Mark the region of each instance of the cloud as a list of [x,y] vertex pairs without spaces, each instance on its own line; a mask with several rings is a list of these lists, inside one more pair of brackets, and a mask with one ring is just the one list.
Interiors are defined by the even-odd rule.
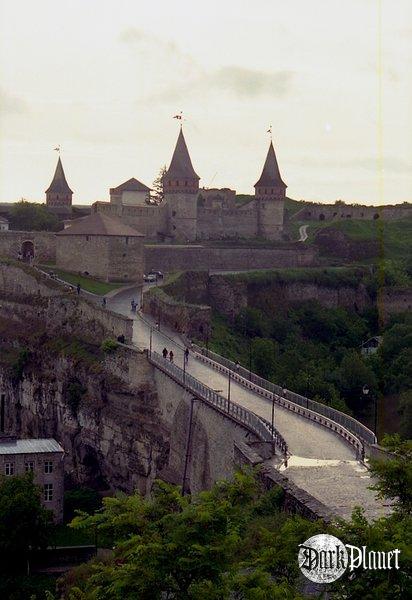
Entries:
[[24,113],[28,111],[28,107],[25,101],[17,97],[10,94],[3,89],[0,89],[0,113],[7,114],[20,114]]
[[[286,95],[291,89],[294,73],[286,70],[270,72],[233,65],[224,66],[217,69],[206,69],[190,55],[183,52],[175,42],[162,38],[138,28],[129,28],[122,31],[118,37],[119,41],[127,46],[133,54],[135,61],[143,61],[146,65],[150,64],[150,76],[155,80],[151,91],[141,96],[139,103],[145,104],[183,101],[189,97],[195,97],[209,95],[215,93],[227,93],[236,98],[243,100],[265,96],[280,97]],[[146,70],[146,78],[149,77]]]
[[265,95],[269,95],[282,96],[289,92],[291,88],[293,73],[289,71],[266,72],[234,66],[226,66],[209,75],[210,82],[217,86],[219,89],[229,91],[238,97],[249,98]]

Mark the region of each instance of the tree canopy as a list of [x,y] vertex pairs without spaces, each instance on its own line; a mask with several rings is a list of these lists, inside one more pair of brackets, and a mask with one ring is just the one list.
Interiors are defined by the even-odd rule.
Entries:
[[48,211],[47,207],[43,204],[29,202],[22,200],[22,201],[15,203],[10,210],[10,225],[12,230],[29,231],[57,231],[60,227],[60,222],[56,215]]

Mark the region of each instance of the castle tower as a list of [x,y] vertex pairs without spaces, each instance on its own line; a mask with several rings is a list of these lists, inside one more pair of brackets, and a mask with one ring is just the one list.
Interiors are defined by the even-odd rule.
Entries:
[[72,205],[72,197],[73,193],[66,180],[60,156],[59,157],[53,179],[49,187],[46,191],[46,206],[58,212],[70,212]]
[[262,173],[258,181],[255,185],[255,195],[258,205],[258,236],[268,239],[280,239],[283,228],[283,221],[286,186],[281,177],[272,141],[271,141]]
[[169,168],[163,177],[163,188],[168,214],[168,224],[169,234],[176,239],[183,241],[194,241],[197,237],[197,201],[199,190],[199,177],[194,170],[187,147],[182,128],[181,127],[175,148]]

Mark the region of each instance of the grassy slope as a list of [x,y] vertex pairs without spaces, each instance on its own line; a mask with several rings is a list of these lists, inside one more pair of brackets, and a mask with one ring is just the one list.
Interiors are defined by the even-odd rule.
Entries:
[[90,277],[87,277],[64,271],[53,266],[48,265],[43,267],[47,272],[53,272],[61,279],[74,286],[80,283],[82,289],[98,295],[103,295],[115,289],[121,288],[124,284],[106,283]]

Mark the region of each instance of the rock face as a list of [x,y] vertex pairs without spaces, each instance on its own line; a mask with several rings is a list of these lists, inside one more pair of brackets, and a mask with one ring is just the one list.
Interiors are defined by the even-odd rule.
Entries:
[[97,363],[89,365],[72,357],[56,356],[43,351],[33,353],[19,378],[13,377],[4,366],[1,370],[0,388],[6,399],[6,428],[21,437],[55,437],[66,451],[65,463],[66,473],[73,482],[90,485],[99,489],[118,489],[130,492],[137,488],[143,493],[147,493],[154,478],[167,461],[169,450],[168,436],[161,418],[158,399],[150,368],[144,355],[136,356],[134,381],[126,385],[129,367],[127,358],[118,350],[119,355],[116,361],[109,358],[104,368]]
[[361,260],[378,256],[379,252],[379,244],[377,240],[354,240],[341,231],[331,227],[326,229],[322,229],[316,234],[315,243],[319,250],[321,255],[334,256],[350,261]]

